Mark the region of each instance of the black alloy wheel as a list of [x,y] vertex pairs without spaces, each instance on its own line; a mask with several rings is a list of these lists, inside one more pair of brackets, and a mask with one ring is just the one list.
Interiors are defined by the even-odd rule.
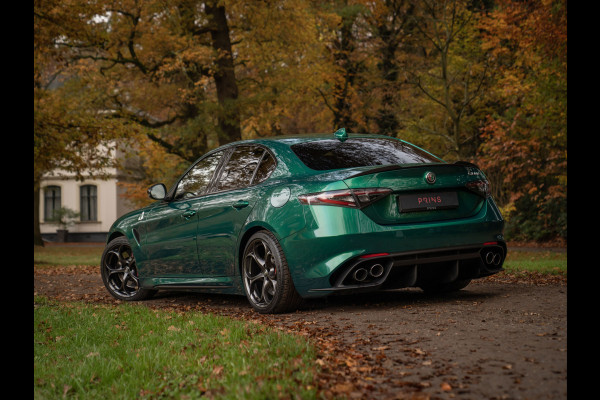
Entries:
[[295,310],[303,300],[294,287],[285,256],[277,240],[272,233],[265,231],[259,231],[252,236],[245,247],[242,262],[242,278],[246,295],[253,308],[261,313],[280,313]]
[[153,295],[156,291],[141,288],[139,280],[136,262],[130,245],[128,241],[125,237],[121,236],[116,238],[109,242],[103,252],[101,260],[101,274],[104,285],[112,296],[120,300],[132,301],[145,299]]

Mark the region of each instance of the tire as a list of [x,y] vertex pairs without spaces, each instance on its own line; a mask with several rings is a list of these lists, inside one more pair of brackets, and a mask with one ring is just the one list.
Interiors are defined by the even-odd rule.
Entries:
[[156,290],[152,290],[141,288],[138,276],[137,267],[130,244],[126,237],[121,236],[114,239],[108,243],[103,252],[100,266],[102,279],[105,286],[111,295],[117,299],[127,301],[137,301],[147,299],[156,293]]
[[435,283],[424,284],[420,286],[422,290],[430,294],[445,293],[455,292],[464,288],[471,282],[471,279],[466,279],[462,280],[456,280],[452,282],[443,284]]
[[260,313],[282,313],[296,310],[302,301],[294,286],[284,252],[274,235],[267,231],[260,231],[251,236],[244,249],[241,270],[244,291],[248,300],[254,309]]

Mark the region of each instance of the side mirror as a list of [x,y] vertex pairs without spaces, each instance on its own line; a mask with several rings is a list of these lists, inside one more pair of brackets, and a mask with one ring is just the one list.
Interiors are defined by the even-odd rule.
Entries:
[[164,184],[160,183],[152,186],[147,191],[150,198],[156,200],[162,200],[166,197],[167,190]]

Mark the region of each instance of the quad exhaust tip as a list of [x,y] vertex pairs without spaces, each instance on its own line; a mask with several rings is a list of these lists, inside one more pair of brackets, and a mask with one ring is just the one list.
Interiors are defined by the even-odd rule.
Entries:
[[385,271],[384,267],[381,264],[377,263],[369,267],[368,269],[363,267],[358,268],[353,272],[352,276],[355,281],[362,282],[366,280],[369,276],[373,278],[378,278],[383,275]]
[[485,261],[487,265],[493,265],[497,266],[500,264],[502,256],[499,252],[490,251],[485,254]]
[[368,274],[367,270],[364,268],[357,268],[353,274],[353,278],[357,281],[361,282],[365,280],[367,278]]
[[369,272],[372,277],[377,278],[383,275],[384,271],[384,267],[380,264],[376,264],[372,265],[369,271]]

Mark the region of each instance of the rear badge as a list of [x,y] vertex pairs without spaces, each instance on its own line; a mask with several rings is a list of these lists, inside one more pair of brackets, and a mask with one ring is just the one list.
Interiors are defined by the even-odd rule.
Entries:
[[436,179],[436,177],[435,173],[431,172],[427,172],[425,175],[425,179],[427,183],[431,184],[435,183]]

